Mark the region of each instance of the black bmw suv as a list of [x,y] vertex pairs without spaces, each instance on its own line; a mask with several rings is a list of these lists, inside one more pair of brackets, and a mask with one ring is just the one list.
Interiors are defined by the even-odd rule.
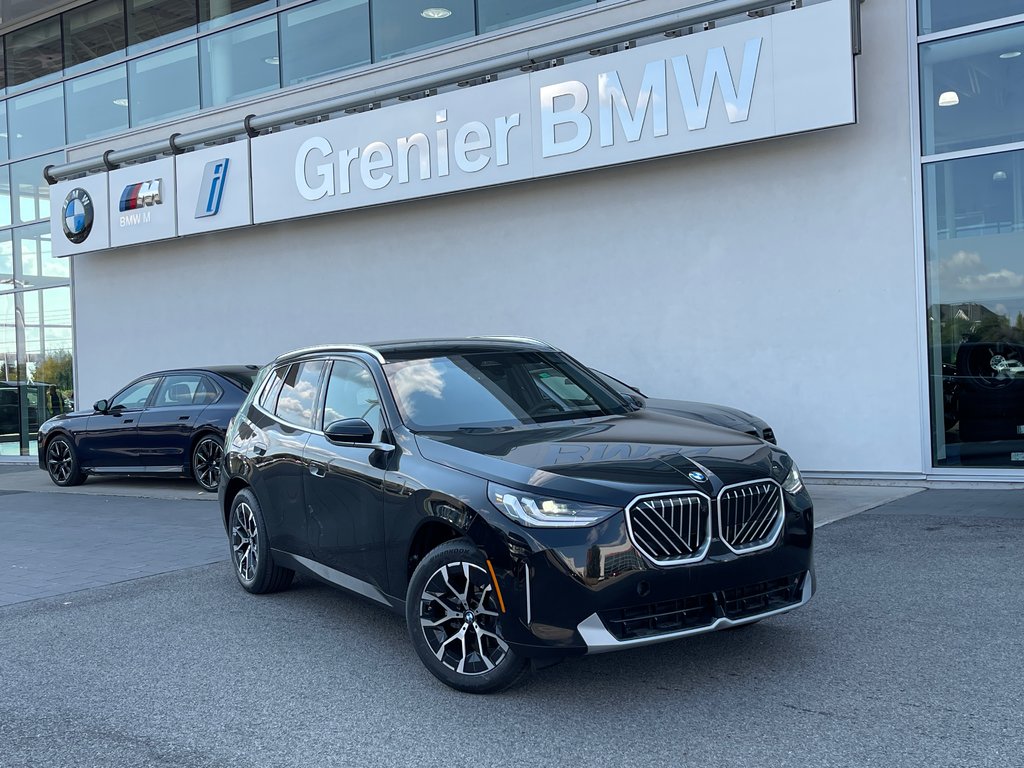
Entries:
[[500,690],[518,681],[537,660],[622,649],[754,622],[802,606],[814,594],[812,502],[789,455],[758,437],[646,408],[618,393],[594,372],[550,345],[525,339],[480,338],[319,347],[287,353],[265,368],[228,430],[219,495],[237,578],[248,592],[263,593],[287,587],[297,570],[359,594],[405,615],[413,645],[426,667],[443,682],[459,690],[482,693]]

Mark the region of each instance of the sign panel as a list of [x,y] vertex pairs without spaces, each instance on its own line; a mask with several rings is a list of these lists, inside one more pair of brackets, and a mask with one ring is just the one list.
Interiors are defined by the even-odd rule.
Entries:
[[241,140],[176,156],[177,216],[177,230],[179,235],[186,235],[248,225],[252,223],[250,193],[249,142]]
[[98,174],[59,183],[49,188],[51,217],[51,239],[53,255],[61,257],[108,248],[110,244],[107,211],[107,185],[106,174]]
[[110,246],[115,247],[171,238],[176,235],[174,158],[166,158],[147,163],[130,166],[108,172],[108,204],[110,227]]
[[827,2],[468,89],[252,139],[253,220],[259,223],[355,208],[672,155],[854,122],[856,118],[850,6],[846,0]]

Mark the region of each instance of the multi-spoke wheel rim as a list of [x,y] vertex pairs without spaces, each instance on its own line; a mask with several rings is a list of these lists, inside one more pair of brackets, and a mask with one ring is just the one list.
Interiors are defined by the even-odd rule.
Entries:
[[492,583],[487,570],[475,564],[466,562],[453,562],[445,565],[435,571],[427,581],[420,598],[420,622],[425,639],[437,659],[448,668],[460,674],[477,675],[494,670],[508,654],[508,646],[497,634],[498,611]]
[[258,531],[254,514],[250,506],[244,501],[235,506],[232,519],[231,540],[234,560],[238,574],[242,580],[248,583],[255,579],[258,562]]
[[67,482],[71,476],[73,467],[73,458],[70,446],[63,440],[54,440],[47,449],[47,466],[50,476],[59,483]]
[[201,441],[197,446],[195,451],[193,472],[198,482],[204,489],[211,490],[218,487],[220,476],[220,467],[223,454],[223,450],[219,442],[210,437]]

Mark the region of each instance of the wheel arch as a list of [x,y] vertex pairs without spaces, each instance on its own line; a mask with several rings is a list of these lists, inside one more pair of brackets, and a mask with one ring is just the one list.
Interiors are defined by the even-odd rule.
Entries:
[[251,487],[244,479],[236,476],[231,478],[228,482],[224,494],[224,502],[222,510],[222,519],[226,529],[229,523],[228,520],[231,508],[234,500],[241,491]]
[[406,584],[408,584],[419,562],[437,547],[451,540],[467,537],[467,532],[443,517],[433,515],[423,519],[417,528],[410,542],[406,559]]

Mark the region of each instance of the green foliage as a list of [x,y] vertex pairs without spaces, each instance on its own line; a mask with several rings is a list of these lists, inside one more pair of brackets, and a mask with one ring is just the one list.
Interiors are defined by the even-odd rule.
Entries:
[[66,393],[73,390],[73,357],[70,351],[62,350],[48,355],[40,359],[36,364],[33,377],[35,381],[55,384],[61,391]]

